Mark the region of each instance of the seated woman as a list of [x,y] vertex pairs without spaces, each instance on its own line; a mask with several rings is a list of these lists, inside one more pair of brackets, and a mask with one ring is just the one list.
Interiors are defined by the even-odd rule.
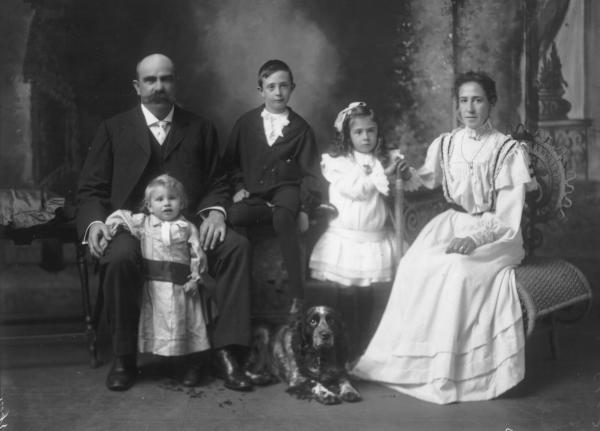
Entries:
[[490,112],[497,99],[495,83],[486,73],[467,72],[457,77],[454,88],[459,116],[464,126],[437,138],[428,149],[425,164],[418,170],[411,169],[412,175],[409,186],[417,184],[432,188],[441,185],[452,208],[437,216],[426,225],[399,264],[388,303],[378,328],[366,351],[354,368],[353,374],[363,379],[378,381],[400,392],[437,404],[492,399],[513,387],[524,378],[524,332],[514,270],[524,256],[520,226],[526,188],[531,183],[526,149],[518,142],[494,129],[489,120]]

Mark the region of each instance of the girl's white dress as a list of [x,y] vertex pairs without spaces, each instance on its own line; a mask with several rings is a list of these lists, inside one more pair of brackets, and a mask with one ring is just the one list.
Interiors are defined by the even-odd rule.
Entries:
[[192,223],[181,217],[173,221],[162,221],[153,215],[138,213],[134,214],[125,210],[118,210],[108,217],[106,224],[114,231],[120,226],[124,227],[140,240],[142,256],[146,267],[167,268],[161,272],[153,271],[155,279],[146,279],[143,290],[138,333],[138,351],[164,356],[178,356],[206,350],[210,348],[206,327],[202,299],[199,294],[191,295],[185,292],[182,285],[168,280],[170,268],[182,264],[188,266],[191,278],[199,279],[199,258],[201,252],[198,230]]
[[329,200],[338,210],[338,216],[330,221],[328,228],[314,247],[309,263],[312,278],[334,281],[346,286],[366,286],[376,282],[391,281],[396,263],[394,259],[396,248],[393,232],[386,224],[388,212],[384,197],[388,194],[389,184],[381,163],[371,154],[355,152],[349,156],[332,157],[326,154],[322,156],[321,168],[324,176],[329,183]]
[[[424,166],[412,175],[429,188],[443,184],[447,200],[462,207],[466,212],[450,209],[432,219],[421,232],[399,264],[389,300],[378,328],[366,351],[351,372],[362,379],[381,382],[396,390],[424,400],[439,404],[490,399],[498,396],[522,380],[525,372],[523,322],[515,282],[515,268],[524,256],[520,226],[526,188],[531,184],[526,151],[521,144],[494,130],[489,122],[477,131],[465,128],[440,136],[430,145]],[[445,250],[454,237],[473,237],[477,247],[471,255],[447,254]]]

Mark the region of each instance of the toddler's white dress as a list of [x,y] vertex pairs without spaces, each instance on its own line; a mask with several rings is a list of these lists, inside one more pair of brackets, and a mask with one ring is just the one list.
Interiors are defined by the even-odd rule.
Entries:
[[338,216],[330,221],[328,229],[317,242],[310,257],[309,266],[313,278],[333,281],[346,286],[367,286],[373,283],[391,281],[396,263],[395,258],[396,246],[392,228],[386,224],[388,217],[388,211],[384,196],[388,195],[389,185],[381,164],[372,154],[355,152],[349,156],[332,157],[326,153],[322,157],[321,167],[324,176],[329,183],[329,200],[338,210]]
[[140,240],[142,256],[144,260],[146,279],[143,289],[138,334],[138,350],[142,353],[146,352],[164,356],[179,356],[210,349],[206,328],[203,304],[201,295],[191,295],[185,292],[182,285],[169,280],[175,272],[182,271],[189,272],[192,278],[197,278],[201,251],[198,231],[196,227],[182,216],[173,221],[162,221],[153,215],[138,213],[134,214],[125,210],[118,210],[108,217],[106,223],[114,232],[119,225],[124,227]]
[[[463,208],[466,212],[450,209],[437,216],[426,225],[399,264],[391,294],[380,324],[365,353],[359,360],[351,373],[363,379],[381,382],[396,390],[437,404],[490,399],[498,396],[522,380],[525,372],[523,323],[515,281],[515,268],[524,256],[520,226],[526,188],[531,182],[526,151],[521,144],[496,131],[488,122],[478,131],[465,128],[441,136],[430,145],[424,166],[412,176],[430,188],[443,184],[447,200]],[[469,256],[445,252],[452,238],[471,236],[478,246]]]

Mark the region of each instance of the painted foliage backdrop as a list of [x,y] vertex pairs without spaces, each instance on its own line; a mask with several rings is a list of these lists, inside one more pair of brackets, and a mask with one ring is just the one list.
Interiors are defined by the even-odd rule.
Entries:
[[[150,52],[164,52],[176,61],[180,77],[179,103],[215,121],[223,142],[237,116],[260,103],[256,91],[256,70],[268,58],[282,58],[293,68],[298,86],[291,105],[311,123],[324,151],[332,135],[331,124],[337,112],[351,101],[364,100],[375,106],[384,122],[384,131],[389,144],[403,147],[412,163],[419,164],[430,141],[438,134],[454,126],[451,85],[456,70],[485,69],[497,79],[500,98],[493,118],[499,130],[508,131],[520,121],[518,114],[522,97],[520,74],[523,24],[522,0],[499,2],[491,0],[375,0],[369,3],[359,0],[220,0],[180,0],[172,3],[153,0],[8,0],[19,5],[18,20],[3,15],[2,22],[24,33],[22,69],[24,82],[30,86],[30,135],[31,150],[17,152],[19,158],[0,174],[2,181],[10,186],[32,182],[71,196],[89,142],[100,119],[132,106],[137,101],[131,85],[137,60]],[[0,41],[8,49],[15,38]],[[18,148],[19,143],[2,143],[3,152],[9,145]]]

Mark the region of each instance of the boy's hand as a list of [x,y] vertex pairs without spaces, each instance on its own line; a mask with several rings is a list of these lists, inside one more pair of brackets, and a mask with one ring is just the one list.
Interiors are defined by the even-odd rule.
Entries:
[[212,210],[206,218],[201,223],[199,227],[200,245],[203,250],[214,249],[218,242],[223,242],[225,238],[226,228],[224,214],[219,211]]
[[476,248],[476,244],[474,240],[470,237],[463,238],[454,238],[446,249],[446,253],[456,253],[460,254],[467,255],[471,254]]
[[233,197],[233,203],[236,203],[250,196],[249,192],[245,189],[240,189]]
[[303,233],[307,231],[309,227],[309,218],[307,213],[303,211],[298,212],[297,222],[298,228],[301,233]]
[[107,225],[102,222],[94,222],[90,227],[88,234],[88,243],[90,254],[96,258],[100,258],[103,254],[108,244],[108,242],[113,238]]

